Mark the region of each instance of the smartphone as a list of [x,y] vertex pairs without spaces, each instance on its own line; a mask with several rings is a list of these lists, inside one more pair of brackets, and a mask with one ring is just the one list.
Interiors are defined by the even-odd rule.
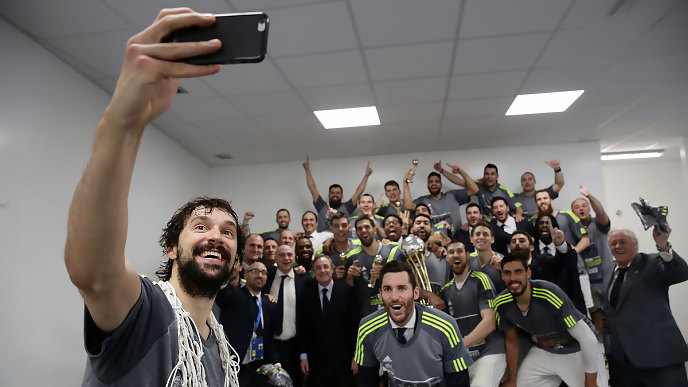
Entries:
[[218,38],[222,43],[222,47],[218,51],[208,54],[180,59],[176,61],[200,65],[215,64],[256,63],[263,61],[266,55],[269,24],[269,17],[264,12],[252,12],[248,13],[218,14],[214,24],[208,27],[191,27],[175,31],[162,41],[167,42],[190,42],[205,41]]

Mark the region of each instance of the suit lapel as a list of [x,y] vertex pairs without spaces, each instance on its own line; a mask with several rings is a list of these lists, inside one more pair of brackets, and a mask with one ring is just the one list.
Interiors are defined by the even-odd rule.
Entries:
[[642,264],[643,255],[638,253],[629,266],[625,276],[624,282],[622,286],[617,307],[617,309],[624,302],[628,295],[639,273],[639,268]]

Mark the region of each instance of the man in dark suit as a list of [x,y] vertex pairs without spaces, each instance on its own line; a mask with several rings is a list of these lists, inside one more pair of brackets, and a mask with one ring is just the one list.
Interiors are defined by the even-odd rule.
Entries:
[[578,256],[572,245],[568,244],[565,240],[565,233],[561,230],[555,217],[547,214],[541,214],[536,220],[534,247],[531,264],[532,278],[549,281],[560,287],[568,296],[576,307],[582,314],[587,315],[587,310],[579,276],[579,263]]
[[342,282],[336,282],[332,280],[333,268],[329,256],[320,253],[313,262],[313,271],[316,281],[309,283],[303,295],[298,324],[298,336],[301,349],[301,372],[309,375],[306,386],[336,386],[347,387],[355,384],[352,369],[356,336],[359,320],[357,303],[353,289]]
[[301,386],[301,375],[299,363],[299,348],[296,337],[297,329],[297,317],[300,311],[302,294],[308,281],[308,276],[304,274],[296,274],[293,269],[295,254],[290,245],[282,245],[277,248],[275,256],[276,267],[269,267],[268,272],[268,278],[263,290],[277,300],[277,326],[274,333],[274,345],[283,368],[289,373],[295,386]]
[[614,230],[609,233],[608,242],[616,263],[613,271],[605,274],[603,280],[603,306],[605,342],[612,386],[688,386],[688,381],[684,364],[688,359],[688,347],[676,323],[669,304],[668,286],[688,280],[688,264],[673,251],[668,240],[669,234],[661,234],[655,229],[653,235],[659,254],[638,253],[638,240],[631,230]]
[[[266,377],[255,373],[257,369],[264,364],[274,363],[278,362],[277,356],[272,340],[275,327],[276,304],[270,301],[267,295],[260,292],[267,278],[267,268],[260,262],[254,262],[248,266],[245,272],[246,285],[240,288],[230,284],[220,291],[215,301],[220,310],[219,320],[227,334],[230,343],[240,357],[241,367],[239,378],[240,385],[253,386],[268,386]],[[263,355],[260,352],[259,346],[262,340]]]

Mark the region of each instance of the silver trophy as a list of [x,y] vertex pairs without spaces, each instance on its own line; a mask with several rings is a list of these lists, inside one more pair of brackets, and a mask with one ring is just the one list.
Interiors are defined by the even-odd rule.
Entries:
[[[432,286],[429,278],[425,260],[424,243],[422,239],[414,235],[409,235],[401,242],[401,248],[403,253],[406,258],[406,262],[411,266],[417,284],[420,288],[429,292],[432,292]],[[424,299],[420,302],[426,305],[428,304]]]
[[[416,172],[417,167],[419,163],[419,160],[415,159],[413,159],[411,163],[410,173],[412,177],[413,176],[414,176]],[[411,180],[407,179],[406,180],[407,183],[411,183]]]

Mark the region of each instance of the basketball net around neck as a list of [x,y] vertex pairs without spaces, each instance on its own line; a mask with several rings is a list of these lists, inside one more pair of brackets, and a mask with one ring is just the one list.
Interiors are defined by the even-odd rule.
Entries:
[[[165,386],[173,386],[176,376],[180,376],[181,386],[188,387],[208,387],[205,369],[202,363],[203,349],[203,343],[198,329],[188,312],[183,309],[182,304],[176,294],[174,287],[166,281],[159,281],[158,284],[163,291],[173,310],[177,321],[178,337],[178,361],[169,376]],[[240,367],[239,358],[236,352],[227,341],[222,327],[217,321],[212,311],[207,321],[216,338],[224,373],[224,387],[239,387],[238,374]]]

